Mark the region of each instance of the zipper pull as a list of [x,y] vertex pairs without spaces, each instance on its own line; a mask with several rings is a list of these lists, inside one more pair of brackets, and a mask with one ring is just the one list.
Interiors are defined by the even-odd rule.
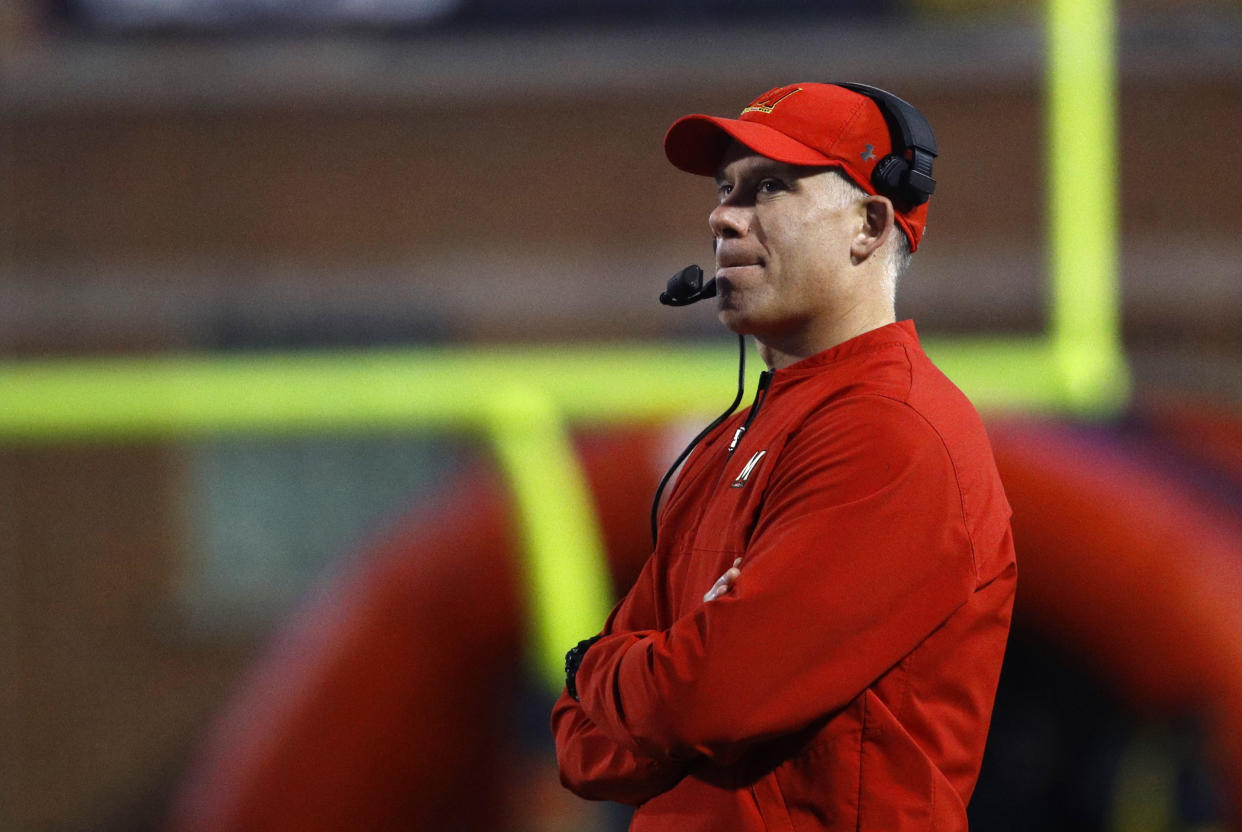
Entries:
[[752,404],[750,412],[745,422],[737,429],[727,450],[730,455],[734,452],[744,434],[756,416],[766,397],[767,391],[772,379],[772,371],[765,371],[761,373],[755,398]]

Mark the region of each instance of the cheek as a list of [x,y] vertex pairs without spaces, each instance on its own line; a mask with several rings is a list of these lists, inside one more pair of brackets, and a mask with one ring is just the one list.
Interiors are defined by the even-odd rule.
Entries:
[[810,270],[820,270],[838,254],[841,249],[840,241],[833,236],[826,225],[815,222],[813,218],[802,218],[779,231],[779,238],[773,241],[773,249],[777,252],[783,266],[787,268],[796,268],[800,271]]

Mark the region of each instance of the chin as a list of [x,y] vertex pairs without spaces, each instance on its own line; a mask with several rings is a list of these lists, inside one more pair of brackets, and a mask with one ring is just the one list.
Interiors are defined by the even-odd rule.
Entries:
[[726,327],[737,334],[744,335],[753,334],[753,323],[743,311],[735,308],[720,308],[717,314],[718,320]]

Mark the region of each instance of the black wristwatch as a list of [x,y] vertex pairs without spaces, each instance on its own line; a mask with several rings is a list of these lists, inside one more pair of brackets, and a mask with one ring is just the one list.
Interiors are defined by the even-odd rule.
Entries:
[[566,653],[565,662],[566,688],[569,695],[575,701],[579,700],[576,684],[576,674],[589,647],[602,637],[602,634],[581,641]]

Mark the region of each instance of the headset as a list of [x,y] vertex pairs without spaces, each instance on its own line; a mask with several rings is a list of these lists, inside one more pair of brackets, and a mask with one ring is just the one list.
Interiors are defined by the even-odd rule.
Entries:
[[936,183],[932,175],[933,160],[938,156],[937,142],[931,126],[918,110],[901,98],[880,88],[854,82],[832,82],[836,85],[864,95],[876,103],[889,128],[894,149],[902,148],[900,153],[894,152],[883,158],[873,170],[871,181],[876,190],[883,195],[912,207],[926,203],[935,190]]
[[[876,87],[852,82],[834,82],[834,84],[865,96],[874,101],[881,112],[889,129],[894,151],[879,161],[873,170],[871,181],[877,192],[906,207],[915,207],[926,203],[934,192],[936,183],[932,175],[933,160],[938,156],[937,142],[931,126],[918,110],[898,96]],[[697,265],[690,265],[680,270],[667,281],[666,290],[659,295],[660,303],[671,306],[686,306],[717,295],[715,278],[704,282],[704,271]],[[745,349],[743,336],[738,335],[739,367],[737,392],[731,406],[691,441],[661,479],[652,502],[650,517],[653,546],[657,539],[658,510],[660,498],[672,475],[698,444],[736,410],[742,398],[745,372]]]
[[713,297],[717,294],[715,278],[708,280],[705,286],[703,270],[695,263],[680,270],[668,280],[666,290],[659,295],[660,303],[671,306],[686,306],[707,298]]
[[[879,161],[873,170],[871,181],[877,192],[906,207],[914,207],[926,203],[935,191],[936,183],[932,176],[934,159],[938,156],[938,147],[935,135],[929,123],[917,109],[901,98],[880,88],[853,82],[834,82],[834,84],[865,96],[874,101],[881,112],[889,129],[894,151]],[[685,306],[716,295],[715,279],[704,282],[701,268],[694,265],[684,268],[668,280],[666,290],[659,295],[660,303],[671,306]]]

